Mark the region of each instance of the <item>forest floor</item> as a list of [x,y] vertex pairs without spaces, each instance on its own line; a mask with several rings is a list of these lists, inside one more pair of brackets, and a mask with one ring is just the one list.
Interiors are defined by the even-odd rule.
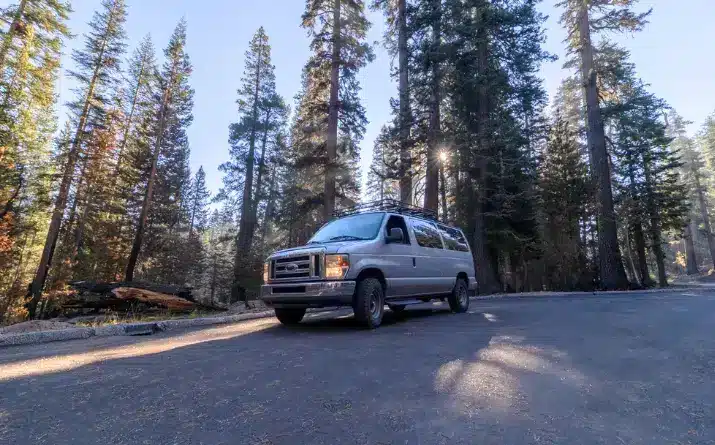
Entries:
[[7,334],[18,334],[32,332],[60,330],[78,327],[96,327],[128,323],[138,323],[180,319],[188,319],[218,316],[222,316],[264,312],[268,309],[266,305],[259,301],[250,301],[247,308],[244,303],[236,303],[229,306],[226,311],[197,310],[187,313],[180,313],[162,310],[153,311],[145,313],[119,313],[113,312],[98,314],[77,316],[68,318],[64,317],[46,320],[29,320],[4,327],[0,326],[0,335]]
[[710,269],[710,270],[693,275],[681,275],[676,277],[671,280],[673,284],[680,285],[706,286],[715,285],[715,269]]

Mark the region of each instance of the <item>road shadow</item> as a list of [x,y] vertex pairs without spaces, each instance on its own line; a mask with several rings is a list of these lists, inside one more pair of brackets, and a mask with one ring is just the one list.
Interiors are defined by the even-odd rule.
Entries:
[[[310,314],[299,325],[287,326],[278,325],[275,329],[266,330],[265,334],[300,332],[310,333],[331,332],[338,333],[342,332],[351,333],[368,330],[356,320],[352,310],[346,309],[333,311]],[[441,307],[431,308],[425,308],[423,304],[418,307],[410,308],[398,313],[386,309],[379,330],[402,323],[417,323],[422,319],[453,315],[448,308]]]

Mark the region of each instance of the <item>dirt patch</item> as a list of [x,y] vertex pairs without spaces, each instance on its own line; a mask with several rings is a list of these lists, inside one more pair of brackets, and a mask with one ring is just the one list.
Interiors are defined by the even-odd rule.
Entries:
[[235,314],[249,313],[262,312],[271,309],[261,301],[257,300],[252,300],[254,301],[249,301],[249,308],[247,308],[243,302],[235,303],[229,306],[227,313],[232,315]]
[[30,321],[22,322],[11,326],[0,328],[0,334],[15,334],[32,332],[55,330],[69,329],[77,327],[72,324],[65,322],[50,320],[32,320]]

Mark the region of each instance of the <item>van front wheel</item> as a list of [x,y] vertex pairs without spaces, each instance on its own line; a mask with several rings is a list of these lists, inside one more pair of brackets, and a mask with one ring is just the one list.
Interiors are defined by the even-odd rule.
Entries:
[[365,278],[358,283],[355,297],[354,308],[355,317],[358,322],[371,330],[380,326],[384,313],[384,293],[381,282],[375,278]]

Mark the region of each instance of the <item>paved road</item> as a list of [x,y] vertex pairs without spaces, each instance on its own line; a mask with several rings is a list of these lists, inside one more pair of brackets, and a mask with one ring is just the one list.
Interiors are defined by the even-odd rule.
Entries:
[[296,329],[281,328],[273,318],[216,328],[145,337],[119,337],[0,349],[0,444],[404,444],[715,444],[715,290],[597,297],[512,299],[473,302],[469,314],[452,315],[440,308],[415,310],[400,318],[388,316],[383,327],[375,331],[361,331],[349,316],[316,319]]

